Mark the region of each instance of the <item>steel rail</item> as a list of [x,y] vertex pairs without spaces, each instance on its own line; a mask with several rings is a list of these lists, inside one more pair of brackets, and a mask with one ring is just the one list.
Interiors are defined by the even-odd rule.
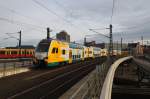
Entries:
[[133,58],[132,56],[128,56],[130,57],[125,57],[118,60],[114,63],[113,63],[109,69],[107,74],[103,85],[102,88],[101,92],[100,99],[111,99],[112,88],[114,76],[115,74],[115,72],[118,66],[123,62],[129,60]]
[[[79,70],[88,66],[90,66],[96,63],[92,63],[90,64],[85,64],[85,66],[78,68],[72,71],[67,72],[61,75],[55,77],[46,81],[34,86],[23,91],[15,94],[7,98],[8,99],[12,99],[20,96],[32,91],[38,88],[43,86],[44,85],[52,82],[60,78],[68,75]],[[42,97],[41,96],[41,98],[42,98]]]
[[[53,93],[54,93],[61,88],[62,88],[69,84],[74,80],[78,79],[79,78],[86,73],[95,68],[93,67],[91,67],[87,69],[81,72],[81,73],[70,79],[69,78],[67,82],[66,80],[63,84],[59,85],[58,84],[58,88],[57,86],[52,92],[51,90],[48,94],[41,97],[40,98],[40,99],[44,99],[48,98],[49,95]],[[83,66],[85,67],[80,68],[80,70],[85,68],[86,67],[88,66]],[[90,66],[90,65],[89,64],[89,66]]]

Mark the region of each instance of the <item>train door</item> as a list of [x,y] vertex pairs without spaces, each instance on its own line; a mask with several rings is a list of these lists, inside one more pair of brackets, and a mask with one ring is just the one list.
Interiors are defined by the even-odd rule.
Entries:
[[84,60],[84,49],[82,49],[82,60]]
[[72,49],[69,49],[69,63],[72,63]]

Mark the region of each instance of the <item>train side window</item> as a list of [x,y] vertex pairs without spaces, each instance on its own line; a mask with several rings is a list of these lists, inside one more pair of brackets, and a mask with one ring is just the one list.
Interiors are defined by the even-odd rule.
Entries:
[[27,54],[28,54],[28,51],[24,52]]
[[17,54],[17,51],[12,51],[11,54]]
[[22,54],[25,54],[25,51],[22,51]]
[[58,53],[58,48],[56,48],[56,53]]
[[5,51],[0,51],[0,54],[5,54]]
[[62,54],[64,55],[65,54],[65,50],[62,50]]
[[18,53],[21,54],[21,50],[18,50]]
[[73,55],[73,59],[75,59],[75,55]]
[[8,50],[7,53],[8,56],[10,54]]

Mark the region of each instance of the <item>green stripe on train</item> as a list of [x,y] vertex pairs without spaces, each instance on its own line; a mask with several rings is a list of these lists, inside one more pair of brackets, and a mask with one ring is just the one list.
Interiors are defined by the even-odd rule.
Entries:
[[[61,62],[54,62],[52,63],[48,63],[47,66],[50,67],[58,66],[60,63]],[[68,61],[63,61],[66,62],[68,65],[69,61]]]
[[48,63],[47,66],[50,67],[51,67],[59,65],[59,62],[54,62],[52,63]]

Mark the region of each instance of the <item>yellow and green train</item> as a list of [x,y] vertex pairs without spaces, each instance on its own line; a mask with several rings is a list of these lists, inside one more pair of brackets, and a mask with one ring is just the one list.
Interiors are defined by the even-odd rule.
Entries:
[[87,47],[80,44],[73,43],[69,43],[57,40],[51,39],[45,39],[41,40],[36,48],[35,53],[34,61],[33,64],[37,66],[42,65],[43,67],[43,63],[45,66],[52,67],[57,66],[61,64],[70,64],[78,61],[82,61],[86,60],[90,58],[96,58],[100,57],[100,51],[101,49],[97,47]]

